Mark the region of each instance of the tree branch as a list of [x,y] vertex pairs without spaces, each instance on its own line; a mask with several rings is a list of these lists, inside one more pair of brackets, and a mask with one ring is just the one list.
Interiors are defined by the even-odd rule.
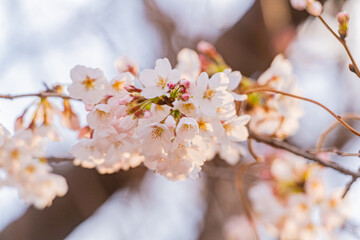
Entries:
[[0,94],[0,98],[11,100],[19,98],[30,97],[38,97],[42,98],[49,97],[61,98],[65,99],[78,100],[70,97],[70,96],[54,92],[46,91],[42,91],[44,92],[36,93],[23,94],[15,95],[6,95]]
[[321,165],[335,170],[343,174],[351,176],[354,178],[360,178],[360,173],[354,172],[345,168],[334,162],[330,161],[325,161],[313,154],[308,151],[302,149],[288,143],[271,138],[263,136],[261,136],[253,132],[250,132],[250,136],[248,137],[252,138],[257,141],[271,146],[277,148],[285,150],[294,154],[305,158],[315,162]]

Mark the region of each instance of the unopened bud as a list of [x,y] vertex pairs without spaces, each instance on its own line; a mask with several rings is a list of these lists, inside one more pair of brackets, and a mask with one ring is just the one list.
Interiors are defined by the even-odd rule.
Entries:
[[339,23],[339,28],[338,32],[339,32],[341,38],[344,39],[346,38],[348,31],[348,23],[350,18],[347,12],[345,11],[341,12],[340,11],[337,15],[337,19]]
[[180,79],[180,85],[184,86],[182,87],[189,88],[190,87],[191,83],[190,81],[186,79],[182,79],[181,81]]
[[168,88],[170,89],[174,89],[176,85],[177,84],[171,82],[167,84]]
[[349,69],[351,72],[356,73],[355,67],[351,64],[349,64]]
[[343,12],[339,12],[337,15],[337,19],[340,25],[346,23],[348,23],[350,19],[349,14],[345,11],[341,11]]
[[309,1],[307,5],[307,12],[312,15],[317,17],[320,16],[323,10],[323,8],[322,4],[318,1]]
[[200,41],[197,46],[198,51],[202,53],[211,57],[213,57],[217,55],[217,52],[214,46],[211,44],[205,41]]
[[183,94],[179,96],[181,100],[186,101],[190,99],[190,95],[185,93],[186,94]]

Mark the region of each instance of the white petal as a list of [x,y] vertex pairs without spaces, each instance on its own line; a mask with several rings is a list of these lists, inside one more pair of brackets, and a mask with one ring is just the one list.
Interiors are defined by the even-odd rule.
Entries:
[[172,68],[170,63],[168,59],[166,58],[162,58],[164,59],[160,59],[156,60],[156,63],[155,70],[157,74],[165,78],[169,76],[168,75],[170,72]]
[[140,74],[140,82],[145,86],[152,86],[156,85],[156,80],[157,76],[156,72],[152,69],[144,69]]

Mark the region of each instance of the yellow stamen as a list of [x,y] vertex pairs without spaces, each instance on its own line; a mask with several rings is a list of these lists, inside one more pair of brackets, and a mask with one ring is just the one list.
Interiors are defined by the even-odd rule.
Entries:
[[203,98],[205,98],[210,99],[214,97],[216,93],[216,91],[212,89],[209,89],[205,91]]
[[160,86],[164,89],[166,87],[167,83],[167,79],[165,79],[161,76],[158,76],[157,86],[158,84]]
[[125,85],[125,81],[116,81],[116,82],[112,84],[112,88],[117,91],[121,90],[123,89]]
[[88,76],[86,76],[86,78],[82,83],[85,87],[87,90],[93,89],[95,86],[94,87],[94,83],[96,80],[97,79],[93,79]]
[[156,127],[153,131],[151,135],[152,137],[152,138],[156,140],[160,138],[164,130],[165,129],[159,128],[161,127]]

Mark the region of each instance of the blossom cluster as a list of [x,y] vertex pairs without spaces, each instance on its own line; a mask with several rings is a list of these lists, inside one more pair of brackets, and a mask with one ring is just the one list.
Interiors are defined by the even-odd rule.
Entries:
[[[185,48],[178,53],[176,67],[173,69],[168,59],[157,59],[154,69],[146,69],[140,72],[137,62],[123,56],[114,63],[119,74],[108,81],[101,70],[78,65],[71,70],[70,77],[73,83],[68,87],[69,97],[63,97],[63,109],[61,110],[44,96],[27,107],[15,122],[15,133],[11,138],[6,129],[1,128],[0,163],[2,173],[1,186],[17,186],[22,197],[28,202],[40,208],[48,206],[56,195],[61,196],[65,194],[67,187],[65,180],[61,177],[52,173],[52,167],[46,162],[45,149],[46,141],[60,141],[60,135],[53,124],[55,116],[60,117],[63,126],[79,132],[79,140],[71,149],[75,164],[88,168],[95,168],[102,174],[133,168],[142,164],[151,170],[172,180],[183,180],[189,177],[196,178],[205,162],[211,160],[217,154],[230,165],[235,165],[245,153],[244,147],[239,143],[247,140],[249,134],[247,126],[248,122],[252,131],[279,138],[285,138],[295,133],[298,128],[298,121],[303,112],[297,100],[292,99],[266,92],[254,92],[249,95],[245,92],[258,88],[268,88],[295,93],[297,89],[290,62],[280,55],[275,58],[269,69],[256,80],[244,77],[239,71],[233,71],[211,44],[201,41],[198,45],[198,52]],[[80,127],[79,117],[72,109],[69,99],[80,99],[88,112],[86,126]],[[58,85],[47,89],[46,93],[62,94],[62,87]],[[27,123],[29,116],[31,121]]]
[[324,180],[321,175],[323,170],[319,165],[307,163],[305,159],[286,152],[279,152],[267,158],[268,166],[263,169],[260,174],[261,180],[249,189],[248,195],[254,212],[255,222],[264,226],[268,233],[281,239],[291,239],[295,236],[299,239],[303,240],[314,239],[332,239],[335,235],[336,230],[339,230],[350,216],[350,206],[348,200],[342,198],[345,189],[337,189],[331,192],[326,188]]
[[[255,132],[282,139],[286,138],[296,133],[299,127],[299,119],[303,116],[304,112],[299,100],[295,98],[290,98],[286,96],[260,92],[256,92],[248,95],[247,114],[251,115],[252,119],[250,123],[250,128]],[[269,88],[292,94],[299,95],[300,91],[296,83],[296,79],[293,73],[292,66],[289,60],[285,59],[283,55],[277,55],[274,59],[269,69],[266,70],[256,81],[249,79],[243,79],[241,89],[245,90],[255,88]]]
[[[232,92],[240,84],[241,74],[227,69],[209,76],[206,72],[197,72],[192,69],[183,70],[189,65],[189,56],[195,56],[195,52],[189,49],[185,49],[180,52],[178,57],[179,61],[177,68],[173,69],[168,59],[158,59],[154,69],[145,69],[139,75],[136,71],[138,65],[123,56],[116,64],[119,73],[109,83],[100,69],[95,69],[82,66],[77,66],[71,70],[71,78],[73,82],[68,89],[70,96],[81,100],[86,104],[86,108],[89,112],[87,116],[90,137],[81,139],[71,150],[75,158],[74,163],[85,167],[92,168],[96,167],[100,173],[110,173],[135,167],[142,163],[150,169],[170,179],[175,180],[198,176],[200,170],[205,161],[212,159],[217,152],[230,164],[234,164],[239,160],[241,147],[236,144],[247,139],[248,135],[246,125],[250,119],[249,115],[236,113],[235,100],[246,101],[246,95],[240,95]],[[200,68],[200,60],[197,56],[198,65]]]
[[65,178],[59,175],[52,173],[52,169],[45,159],[40,158],[44,155],[44,142],[45,138],[42,134],[43,128],[38,131],[33,131],[29,129],[17,131],[17,133],[12,136],[6,128],[0,124],[0,187],[6,186],[13,187],[17,189],[21,198],[28,204],[32,204],[38,208],[43,208],[50,205],[56,196],[64,196],[68,188]]

